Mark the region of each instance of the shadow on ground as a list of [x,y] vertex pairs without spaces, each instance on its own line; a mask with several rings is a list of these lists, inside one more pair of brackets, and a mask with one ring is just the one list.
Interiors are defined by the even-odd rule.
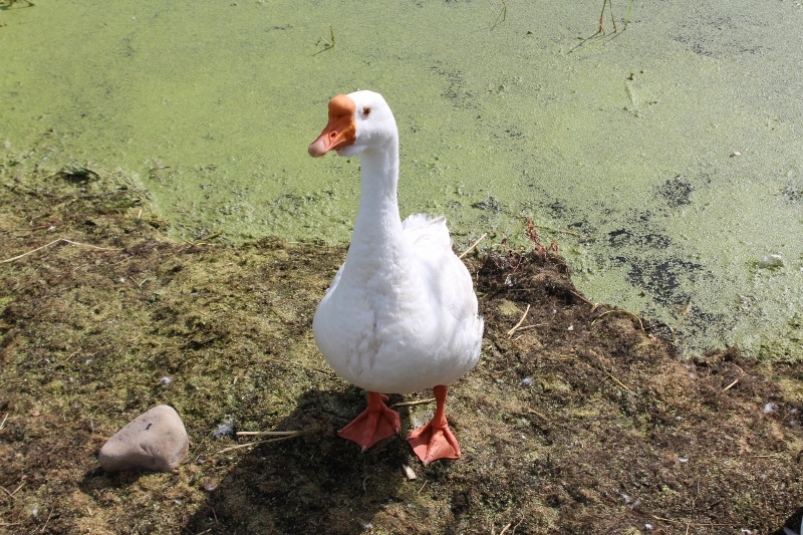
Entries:
[[[217,483],[210,482],[214,487],[205,506],[192,518],[184,529],[184,533],[198,533],[211,528],[211,533],[356,533],[370,527],[376,514],[403,494],[401,487],[406,484],[402,469],[403,465],[410,463],[409,447],[400,435],[387,439],[363,455],[357,445],[335,436],[333,424],[340,427],[349,421],[331,414],[322,414],[321,407],[341,406],[345,400],[355,416],[365,408],[364,395],[353,388],[346,392],[316,391],[305,393],[298,401],[299,408],[278,425],[278,429],[310,429],[310,433],[301,438],[257,446],[247,454],[235,457],[218,456],[217,462],[232,463],[223,479]],[[402,412],[402,424],[410,428]]]

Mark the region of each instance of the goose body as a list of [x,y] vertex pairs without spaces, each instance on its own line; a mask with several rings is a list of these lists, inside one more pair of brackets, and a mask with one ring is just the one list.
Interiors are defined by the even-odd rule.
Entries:
[[364,250],[353,240],[345,261],[317,310],[313,322],[314,339],[326,360],[341,377],[368,391],[405,394],[453,382],[472,369],[478,360],[482,333],[482,321],[477,314],[477,303],[469,273],[463,263],[453,254],[445,221],[416,215],[408,218],[400,226],[397,242],[382,244],[383,252],[367,244]]
[[[313,322],[314,339],[325,359],[341,377],[369,392],[369,407],[390,419],[379,435],[398,432],[398,415],[377,401],[385,393],[408,393],[433,387],[445,405],[446,386],[459,378],[476,365],[480,354],[483,326],[469,271],[452,250],[450,236],[444,220],[416,213],[401,222],[397,203],[398,161],[398,132],[393,114],[381,95],[366,90],[334,97],[329,105],[329,124],[309,148],[310,155],[320,156],[334,149],[340,156],[360,156],[362,186],[358,213],[347,257],[318,307]],[[365,429],[374,425],[373,421],[367,425],[359,424],[355,436],[347,436],[366,449],[383,437],[362,437],[375,432]]]

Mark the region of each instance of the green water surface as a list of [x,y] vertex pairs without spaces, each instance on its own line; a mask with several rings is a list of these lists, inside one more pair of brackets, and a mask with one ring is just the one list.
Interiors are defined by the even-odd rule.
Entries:
[[[109,171],[117,168],[143,182],[181,237],[193,238],[219,231],[235,242],[275,233],[290,240],[321,239],[331,243],[348,241],[359,196],[358,161],[332,157],[313,161],[305,149],[325,125],[328,98],[360,88],[383,92],[396,115],[401,137],[401,211],[446,214],[459,247],[490,231],[487,244],[523,239],[523,219],[531,216],[547,240],[556,239],[570,263],[576,285],[592,300],[617,304],[675,327],[685,352],[734,344],[751,354],[777,359],[803,358],[803,31],[803,7],[796,1],[633,2],[626,31],[614,34],[607,12],[604,35],[583,42],[597,30],[601,1],[518,0],[438,1],[149,1],[37,0],[32,8],[20,2],[0,11],[0,150],[13,173],[34,166],[56,169],[74,162]],[[614,15],[622,30],[628,4],[618,1]]]

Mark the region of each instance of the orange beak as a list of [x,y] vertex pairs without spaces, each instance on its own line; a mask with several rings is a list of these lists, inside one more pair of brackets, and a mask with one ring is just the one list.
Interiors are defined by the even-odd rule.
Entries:
[[328,123],[318,138],[309,145],[308,150],[309,154],[314,157],[320,157],[332,150],[338,150],[353,144],[356,139],[356,125],[354,121],[354,114],[356,110],[356,105],[352,99],[345,95],[338,95],[331,99],[328,106],[329,114]]

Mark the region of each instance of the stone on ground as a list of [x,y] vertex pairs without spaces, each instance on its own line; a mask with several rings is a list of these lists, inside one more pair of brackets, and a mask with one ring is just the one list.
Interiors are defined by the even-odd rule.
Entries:
[[171,406],[159,405],[140,415],[111,437],[101,449],[99,459],[102,468],[108,472],[130,470],[173,471],[187,457],[189,441],[188,436],[182,421],[178,414]]

